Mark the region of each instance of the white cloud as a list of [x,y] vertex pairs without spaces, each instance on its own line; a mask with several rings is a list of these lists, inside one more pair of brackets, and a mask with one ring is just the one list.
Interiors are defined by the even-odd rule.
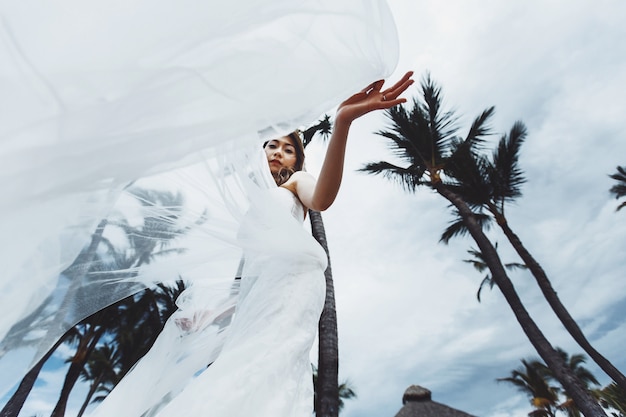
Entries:
[[[625,46],[614,40],[624,38],[626,7],[617,1],[603,1],[592,7],[586,2],[508,2],[482,1],[477,4],[391,1],[400,32],[402,57],[397,73],[413,68],[419,77],[426,69],[443,87],[447,104],[463,115],[463,127],[484,108],[496,104],[495,130],[503,132],[521,118],[529,127],[529,136],[520,161],[528,179],[522,199],[507,211],[511,225],[548,273],[561,298],[595,344],[623,370],[618,334],[625,324],[611,313],[626,296],[626,289],[620,278],[625,265],[623,252],[626,221],[622,213],[614,213],[616,202],[607,194],[616,165],[626,165],[626,127],[623,121],[626,105],[620,93],[626,91]],[[452,406],[474,414],[491,417],[525,415],[530,409],[526,399],[513,389],[493,382],[518,366],[519,359],[536,355],[497,289],[483,289],[483,301],[479,305],[474,297],[482,276],[461,262],[472,242],[467,240],[452,241],[448,247],[436,243],[450,216],[442,199],[424,189],[410,196],[380,179],[349,173],[337,203],[326,216],[335,273],[341,343],[342,374],[351,379],[360,396],[346,408],[346,417],[392,415],[399,409],[402,392],[410,384],[423,384],[433,391],[434,399],[450,399]],[[518,272],[511,275],[526,305],[551,342],[573,353],[580,353],[546,304],[528,273]],[[369,143],[383,140],[367,134],[362,131],[352,135],[349,152],[349,165],[389,158],[385,148]],[[518,260],[505,239],[494,229],[504,261]],[[381,120],[372,120],[370,132],[381,127]],[[600,371],[589,364],[600,380],[607,381]],[[471,396],[462,394],[471,383]],[[606,323],[617,321],[609,331]]]

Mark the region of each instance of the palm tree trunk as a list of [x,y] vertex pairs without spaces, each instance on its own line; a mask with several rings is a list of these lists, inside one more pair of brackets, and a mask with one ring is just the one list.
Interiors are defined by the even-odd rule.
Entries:
[[[17,417],[32,389],[42,367],[58,347],[65,339],[65,334],[55,344],[28,372],[22,380],[16,391],[0,412],[0,417]],[[98,246],[101,241],[103,232],[107,224],[107,219],[101,220],[93,234],[89,247],[79,255],[72,265],[61,273],[68,275],[76,274],[76,270],[80,269],[84,274],[84,270],[93,258]],[[72,285],[65,295],[62,306],[66,304],[72,299],[76,290],[76,286]]]
[[23,378],[15,392],[0,412],[0,417],[17,417],[33,387],[44,364],[52,355],[65,338],[61,337],[55,344],[28,372]]
[[23,378],[18,388],[0,412],[0,417],[17,417],[23,406],[33,386],[44,363],[50,356],[46,355],[33,367],[30,370]]
[[103,377],[99,376],[91,383],[88,393],[76,417],[82,417],[93,396],[95,393]]
[[440,182],[436,182],[431,185],[441,195],[456,207],[471,235],[480,249],[495,281],[513,312],[524,332],[538,353],[552,371],[557,379],[568,393],[586,417],[606,417],[606,414],[598,403],[585,388],[567,366],[530,316],[520,299],[512,283],[506,274],[504,267],[495,249],[480,227],[469,207],[460,197],[449,190]]
[[505,218],[503,222],[498,222],[504,233],[514,248],[535,278],[545,298],[563,325],[573,338],[604,372],[626,392],[626,377],[609,361],[592,346],[576,322],[562,303],[552,285],[545,272],[541,266],[526,249],[519,238],[510,228]]
[[337,321],[334,288],[328,246],[322,217],[320,212],[309,210],[310,221],[312,230],[312,234],[324,249],[328,259],[328,266],[324,273],[326,282],[326,295],[324,307],[319,323],[319,340],[317,391],[316,417],[338,417],[339,409],[338,364],[338,342]]
[[59,398],[51,414],[51,417],[64,417],[70,394],[77,381],[86,362],[89,356],[97,344],[104,331],[104,327],[100,326],[98,330],[92,332],[92,334],[84,336],[72,360],[64,381]]

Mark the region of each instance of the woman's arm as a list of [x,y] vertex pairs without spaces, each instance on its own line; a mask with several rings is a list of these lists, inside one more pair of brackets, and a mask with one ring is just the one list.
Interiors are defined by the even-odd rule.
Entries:
[[387,109],[399,104],[406,102],[406,98],[398,98],[413,82],[411,78],[413,72],[408,72],[395,84],[391,87],[382,91],[381,90],[385,80],[380,80],[371,84],[339,105],[335,119],[332,133],[324,161],[317,182],[311,175],[304,172],[296,172],[284,186],[294,191],[305,206],[316,211],[326,210],[334,201],[339,190],[342,178],[347,139],[351,123],[358,118],[372,111],[377,110]]

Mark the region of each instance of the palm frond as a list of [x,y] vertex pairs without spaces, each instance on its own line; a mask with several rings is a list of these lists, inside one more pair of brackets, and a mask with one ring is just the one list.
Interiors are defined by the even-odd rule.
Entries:
[[431,142],[432,157],[444,157],[447,153],[450,140],[455,136],[458,129],[457,125],[458,117],[456,117],[454,111],[443,111],[443,96],[441,87],[431,78],[428,72],[422,79],[421,86],[423,101],[419,107],[415,106],[415,110],[422,110],[414,112],[416,116],[420,116],[429,129],[429,135]]
[[513,200],[521,195],[521,186],[526,180],[519,165],[519,155],[521,147],[527,136],[527,130],[525,125],[521,121],[517,121],[512,127],[508,135],[503,135],[493,153],[493,168],[490,174],[490,180],[493,190],[493,196],[494,200],[501,203]]
[[[459,212],[455,210],[456,217],[451,221],[449,225],[446,229],[442,234],[439,241],[444,244],[448,244],[451,239],[455,237],[459,237],[466,236],[469,232],[469,230],[465,224]],[[482,228],[487,230],[490,228],[492,217],[488,215],[481,212],[474,212],[474,217],[477,222]]]
[[493,193],[492,189],[492,185],[489,179],[490,163],[484,156],[480,155],[474,154],[470,148],[466,146],[461,142],[453,143],[454,150],[448,161],[444,170],[446,175],[453,181],[454,192],[458,194],[465,201],[472,206],[480,207],[486,205],[491,199]]
[[402,186],[405,190],[414,192],[417,187],[421,185],[426,185],[430,182],[422,180],[425,172],[425,167],[412,167],[406,168],[400,167],[385,161],[379,161],[381,162],[369,163],[362,167],[358,171],[376,175],[381,175],[385,178]]
[[492,134],[492,129],[489,123],[491,118],[495,113],[495,107],[493,106],[484,110],[479,116],[475,118],[464,142],[471,150],[479,151],[482,147],[485,141],[485,137]]
[[[613,185],[610,189],[610,193],[614,195],[616,199],[626,196],[626,167],[618,166],[617,169],[617,173],[610,175],[610,177],[619,183]],[[616,209],[617,212],[626,206],[626,201],[620,204]]]
[[302,141],[305,148],[313,139],[316,134],[320,134],[323,140],[328,139],[332,132],[332,124],[330,116],[325,113],[324,117],[315,124],[306,129],[302,133],[303,137]]
[[626,392],[619,387],[614,381],[599,391],[598,389],[598,394],[601,399],[602,404],[604,408],[610,407],[620,412],[622,416],[626,414]]
[[476,294],[478,302],[480,303],[481,301],[481,292],[483,288],[485,285],[489,285],[490,290],[491,288],[492,290],[496,282],[492,279],[491,275],[488,275],[484,277],[484,278],[481,282]]
[[528,269],[528,266],[524,264],[520,263],[516,263],[514,262],[512,263],[507,263],[504,265],[506,269],[511,270],[520,269],[524,269],[524,270]]
[[420,143],[413,140],[417,135],[410,131],[415,130],[411,127],[402,127],[399,123],[398,128],[388,131],[378,131],[376,134],[390,140],[388,147],[394,156],[407,163],[413,165],[427,165],[429,161],[428,152]]

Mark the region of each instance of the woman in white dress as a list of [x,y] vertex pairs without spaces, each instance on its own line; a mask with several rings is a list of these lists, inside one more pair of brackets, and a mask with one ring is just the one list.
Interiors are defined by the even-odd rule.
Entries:
[[[157,415],[161,417],[186,415],[195,416],[207,415],[229,417],[259,416],[286,417],[310,417],[313,405],[313,389],[309,355],[317,330],[317,325],[324,301],[325,285],[323,274],[326,264],[325,253],[311,238],[307,244],[297,244],[298,252],[276,251],[246,252],[235,316],[231,325],[226,328],[224,345],[215,347],[216,332],[220,333],[223,318],[231,307],[227,302],[216,308],[203,308],[198,300],[204,295],[194,291],[182,295],[181,310],[174,315],[152,350],[97,409],[94,416],[124,416]],[[326,156],[318,180],[303,170],[304,154],[299,137],[295,133],[270,140],[263,146],[270,171],[278,187],[270,190],[275,211],[281,216],[293,217],[294,224],[302,224],[307,208],[323,211],[333,203],[341,183],[345,149],[351,123],[359,117],[374,110],[389,108],[406,100],[400,96],[413,82],[410,71],[391,87],[383,90],[383,80],[376,81],[341,104],[338,108]],[[185,386],[173,384],[171,372],[191,361],[197,368],[188,368],[198,375]],[[244,221],[240,235],[261,236],[264,232],[244,230],[248,223]],[[254,229],[266,221],[254,216],[249,222]],[[290,236],[284,235],[283,243],[288,246]],[[270,226],[266,233],[277,232]],[[205,363],[212,364],[204,370]],[[186,303],[194,306],[186,309]],[[180,345],[172,346],[174,340]]]
[[[175,177],[170,171],[196,166],[209,167],[191,181],[179,177],[175,188],[193,188],[192,200],[202,196],[210,207],[211,219],[184,237],[188,252],[143,266],[133,278],[146,285],[180,276],[195,283],[179,301],[180,307],[153,348],[94,413],[105,417],[137,416],[160,412],[164,415],[296,415],[310,413],[311,380],[308,357],[323,298],[322,274],[327,260],[320,247],[301,227],[306,209],[325,210],[333,201],[339,188],[348,131],[352,121],[370,111],[388,108],[404,101],[398,96],[411,84],[410,75],[386,90],[380,80],[339,105],[325,163],[318,180],[299,170],[278,186],[268,171],[289,165],[279,145],[273,162],[258,153],[260,142],[274,138],[311,121],[368,80],[389,76],[396,64],[398,51],[394,22],[384,0],[248,1],[230,4],[222,2],[139,0],[127,9],[124,2],[66,0],[66,7],[45,6],[34,0],[3,3],[0,29],[0,84],[5,92],[0,99],[5,116],[0,126],[0,184],[3,196],[0,206],[0,263],[5,269],[0,281],[0,394],[5,394],[63,333],[83,318],[141,288],[97,281],[98,275],[70,279],[61,275],[89,240],[98,223],[123,204],[127,183],[159,175],[158,184]],[[203,287],[206,276],[221,277],[229,284],[242,253],[246,259],[236,317],[230,327],[210,326],[232,308],[234,301],[216,302]],[[198,217],[192,214],[182,226],[193,225]],[[214,364],[193,379],[209,362]],[[239,393],[233,386],[248,387]],[[81,299],[72,297],[80,289]]]

